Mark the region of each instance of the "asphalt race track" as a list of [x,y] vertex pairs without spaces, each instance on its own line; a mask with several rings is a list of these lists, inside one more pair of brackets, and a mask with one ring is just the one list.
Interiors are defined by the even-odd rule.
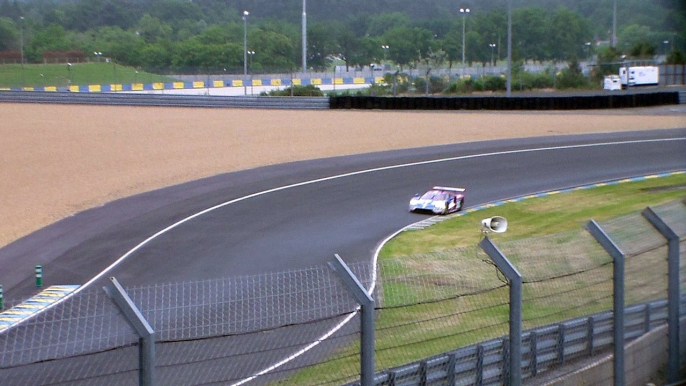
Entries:
[[[10,298],[30,296],[35,290],[35,279],[9,262],[41,259],[46,273],[44,284],[84,284],[109,267],[109,271],[92,284],[101,286],[107,276],[115,276],[125,286],[192,281],[289,270],[321,265],[339,254],[347,261],[369,260],[381,240],[403,227],[428,217],[407,212],[408,203],[413,194],[437,185],[466,187],[466,207],[519,195],[633,176],[686,169],[686,129],[493,141],[376,153],[278,165],[216,176],[123,199],[72,216],[21,239],[0,250],[0,266],[10,268],[0,271],[0,280]],[[258,371],[280,359],[265,357],[252,365]],[[327,327],[308,331],[315,340]],[[203,211],[207,213],[184,220]]]
[[[651,173],[686,169],[686,129],[491,141],[376,153],[278,165],[216,176],[123,199],[72,216],[21,239],[0,250],[0,266],[7,267],[0,275],[8,299],[30,296],[35,289],[34,278],[8,262],[39,258],[44,262],[45,284],[83,284],[146,239],[180,220],[214,206],[271,189],[278,190],[229,204],[188,221],[156,237],[130,255],[106,275],[117,277],[124,286],[192,281],[301,268],[326,263],[338,252],[346,261],[369,259],[378,243],[393,232],[426,216],[406,212],[413,193],[422,192],[434,185],[467,187],[466,206],[473,205],[529,193]],[[432,160],[466,156],[454,160],[378,170],[281,189],[285,186],[353,172]],[[620,143],[625,141],[682,138],[674,141]],[[596,143],[614,143],[601,146],[559,148]],[[523,152],[518,150],[558,147],[558,148]]]

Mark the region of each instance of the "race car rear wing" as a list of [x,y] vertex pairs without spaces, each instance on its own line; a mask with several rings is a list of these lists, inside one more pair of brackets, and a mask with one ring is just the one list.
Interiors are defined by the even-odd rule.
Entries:
[[464,192],[465,190],[464,188],[446,187],[436,186],[432,188],[434,189],[432,190],[440,190],[458,192]]

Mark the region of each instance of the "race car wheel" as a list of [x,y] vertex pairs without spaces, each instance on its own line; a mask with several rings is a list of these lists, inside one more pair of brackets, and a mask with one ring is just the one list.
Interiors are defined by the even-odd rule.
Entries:
[[463,197],[460,201],[460,205],[458,211],[462,211],[464,207],[464,199]]

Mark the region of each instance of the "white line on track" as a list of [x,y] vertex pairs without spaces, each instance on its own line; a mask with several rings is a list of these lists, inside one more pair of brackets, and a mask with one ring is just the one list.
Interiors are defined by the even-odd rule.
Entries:
[[[81,292],[100,279],[133,254],[158,237],[175,228],[196,218],[220,208],[256,197],[289,189],[352,176],[388,170],[459,160],[481,158],[499,155],[517,154],[570,149],[648,143],[684,141],[686,137],[675,138],[625,141],[617,141],[575,145],[545,147],[493,152],[453,157],[395,165],[375,168],[336,175],[283,186],[255,193],[231,200],[206,209],[185,218],[159,231],[146,239],[127,252],[105,269],[69,295],[48,307],[43,309],[32,317],[26,319],[22,323],[60,304]],[[233,384],[232,386],[239,386],[269,372],[302,355],[329,337],[345,325],[358,311],[354,311],[341,322],[305,348],[239,382]],[[383,241],[377,249],[373,257],[373,271],[372,282],[369,292],[373,293],[376,283],[376,264],[381,246],[405,228],[403,228]]]

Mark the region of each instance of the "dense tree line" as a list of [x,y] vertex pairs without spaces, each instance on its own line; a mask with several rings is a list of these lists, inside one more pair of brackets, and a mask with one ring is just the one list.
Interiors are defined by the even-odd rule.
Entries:
[[[236,71],[243,66],[243,33],[246,26],[251,71],[282,70],[297,69],[300,65],[301,41],[300,30],[302,0],[74,0],[32,1],[0,0],[0,51],[19,51],[22,39],[26,61],[41,62],[45,51],[79,50],[88,54],[98,52],[123,64],[151,69],[181,71],[191,68]],[[344,0],[318,0],[308,2],[308,67],[323,69],[329,66],[332,58],[341,58],[348,66],[366,65],[384,60],[396,62],[402,69],[424,64],[431,66],[453,66],[462,60],[464,27],[465,61],[485,63],[505,57],[507,19],[506,0],[464,1],[458,6],[471,7],[470,15],[460,14],[455,0],[378,0],[371,2]],[[514,0],[516,7],[513,13],[513,53],[515,60],[566,61],[585,57],[595,53],[610,59],[621,54],[643,57],[680,50],[686,45],[686,12],[683,0],[620,0],[617,51],[597,50],[596,43],[610,40],[613,0]],[[251,10],[247,23],[242,20],[243,10]]]

